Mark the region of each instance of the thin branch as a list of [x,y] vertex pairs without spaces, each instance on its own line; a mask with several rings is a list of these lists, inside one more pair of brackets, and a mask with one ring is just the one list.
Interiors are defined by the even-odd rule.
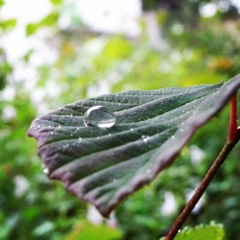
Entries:
[[200,199],[214,177],[223,164],[227,157],[238,141],[237,139],[237,141],[229,142],[226,143],[218,156],[202,181],[192,197],[189,201],[184,209],[169,232],[165,239],[166,240],[173,240],[174,238],[177,234],[180,229],[183,225],[187,218],[191,213],[197,203]]
[[237,140],[238,136],[238,121],[237,104],[237,93],[235,93],[231,99],[230,102],[230,118],[229,129],[228,138],[228,142],[233,142]]

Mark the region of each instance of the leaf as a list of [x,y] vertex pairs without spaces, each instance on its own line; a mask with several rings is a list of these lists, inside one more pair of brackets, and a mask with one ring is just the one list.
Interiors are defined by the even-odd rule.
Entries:
[[33,35],[43,27],[49,27],[53,25],[57,22],[59,18],[59,14],[55,12],[54,12],[52,13],[51,13],[45,17],[39,22],[35,23],[30,23],[26,25],[26,35],[29,36]]
[[91,239],[100,240],[114,240],[121,239],[122,235],[122,233],[119,229],[115,228],[112,228],[106,225],[96,225],[86,221],[81,221],[75,226],[73,230],[68,236],[63,239],[68,240],[87,240]]
[[206,239],[217,240],[223,240],[225,235],[224,230],[222,225],[218,224],[211,223],[210,225],[200,225],[194,228],[187,228],[185,229],[176,236],[175,240],[193,240],[191,239],[198,240]]
[[[67,190],[82,199],[94,204],[103,216],[109,216],[110,212],[125,198],[144,185],[152,181],[162,170],[170,165],[194,133],[221,110],[240,86],[240,74],[225,84],[200,85],[188,88],[170,88],[151,91],[130,91],[113,94],[105,95],[80,101],[67,105],[60,109],[39,117],[34,120],[29,130],[29,136],[36,138],[38,145],[38,151],[47,169],[48,176],[53,179],[58,179],[63,182]],[[116,124],[110,128],[102,128],[94,126],[88,127],[84,125],[83,115],[89,108],[100,104],[116,114]]]
[[[4,21],[0,21],[0,30],[3,32],[5,32],[14,28],[14,26],[15,28],[17,24],[17,20],[15,19],[8,19]],[[0,5],[1,7],[1,2]]]
[[38,31],[40,27],[38,23],[30,23],[26,25],[26,35],[29,36],[33,35],[34,34]]

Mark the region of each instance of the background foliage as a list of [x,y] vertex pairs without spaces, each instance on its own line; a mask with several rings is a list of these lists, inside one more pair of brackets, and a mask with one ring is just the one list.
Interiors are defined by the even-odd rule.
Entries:
[[[144,16],[153,10],[164,40],[167,46],[165,50],[155,44],[147,30],[149,26],[144,17],[139,21],[143,32],[138,37],[129,37],[123,34],[115,35],[93,31],[84,24],[81,18],[74,10],[75,1],[51,0],[52,12],[37,22],[30,22],[26,25],[25,33],[28,38],[41,38],[55,53],[54,61],[46,61],[36,65],[32,65],[37,50],[33,48],[21,55],[17,62],[11,61],[4,46],[0,46],[0,142],[1,146],[0,165],[0,239],[77,239],[75,226],[94,232],[100,231],[97,226],[84,222],[89,212],[88,206],[65,192],[62,185],[57,182],[50,182],[41,170],[41,163],[36,154],[36,143],[26,136],[27,129],[37,114],[56,108],[68,103],[103,92],[115,92],[130,89],[154,89],[173,86],[186,86],[204,83],[214,83],[231,78],[239,72],[240,61],[239,14],[230,1],[178,1],[178,5],[173,1],[143,1]],[[103,221],[102,226],[107,237],[121,239],[157,239],[166,233],[184,205],[187,197],[195,188],[216,156],[226,139],[228,120],[228,110],[227,110],[200,131],[183,151],[178,160],[167,170],[162,173],[154,182],[125,201],[116,211],[114,223]],[[240,179],[238,159],[239,146],[234,151],[209,188],[200,207],[189,218],[187,225],[192,226],[201,223],[208,223],[212,220],[222,223],[225,228],[227,239],[238,239],[238,227],[235,223],[240,221],[240,197],[238,192]],[[8,19],[0,18],[0,34],[7,37],[19,24],[18,19]],[[199,10],[205,3],[217,3],[217,13],[210,18],[204,18]],[[20,64],[27,72],[31,67],[36,69],[36,81],[30,78],[26,79],[18,70]],[[67,16],[70,22],[69,28],[62,28],[59,23],[62,16]],[[0,1],[0,10],[5,8],[4,2]],[[113,228],[116,232],[112,233]]]

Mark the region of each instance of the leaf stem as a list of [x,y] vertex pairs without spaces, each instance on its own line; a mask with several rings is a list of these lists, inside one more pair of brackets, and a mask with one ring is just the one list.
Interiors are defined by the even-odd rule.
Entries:
[[184,209],[170,230],[168,234],[165,238],[165,240],[173,240],[174,238],[177,234],[180,229],[183,225],[187,218],[191,213],[197,203],[200,199],[214,177],[223,164],[227,157],[238,141],[238,140],[230,142],[229,141],[226,143],[216,159],[211,167],[208,171],[204,178],[197,189],[192,197],[189,201]]
[[228,138],[228,142],[232,142],[236,141],[239,136],[238,135],[238,121],[237,104],[237,93],[235,93],[232,97],[230,101],[230,118],[229,129]]

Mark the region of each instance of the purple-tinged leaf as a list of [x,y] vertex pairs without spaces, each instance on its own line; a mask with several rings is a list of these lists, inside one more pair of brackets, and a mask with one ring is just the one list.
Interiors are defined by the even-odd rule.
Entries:
[[[58,110],[42,116],[34,120],[29,130],[29,135],[37,139],[39,155],[47,168],[49,177],[53,179],[60,179],[64,184],[66,189],[82,199],[92,203],[96,206],[103,216],[108,216],[113,209],[117,206],[119,202],[138,189],[155,178],[159,172],[170,165],[193,134],[221,110],[240,86],[240,74],[225,84],[202,85],[188,88],[170,88],[151,91],[130,91],[83,100],[66,106]],[[101,106],[105,108],[94,107],[93,111],[102,109],[105,111],[92,113],[89,109],[94,106]],[[106,127],[106,121],[111,121],[111,126]],[[104,119],[104,125],[97,124]]]

